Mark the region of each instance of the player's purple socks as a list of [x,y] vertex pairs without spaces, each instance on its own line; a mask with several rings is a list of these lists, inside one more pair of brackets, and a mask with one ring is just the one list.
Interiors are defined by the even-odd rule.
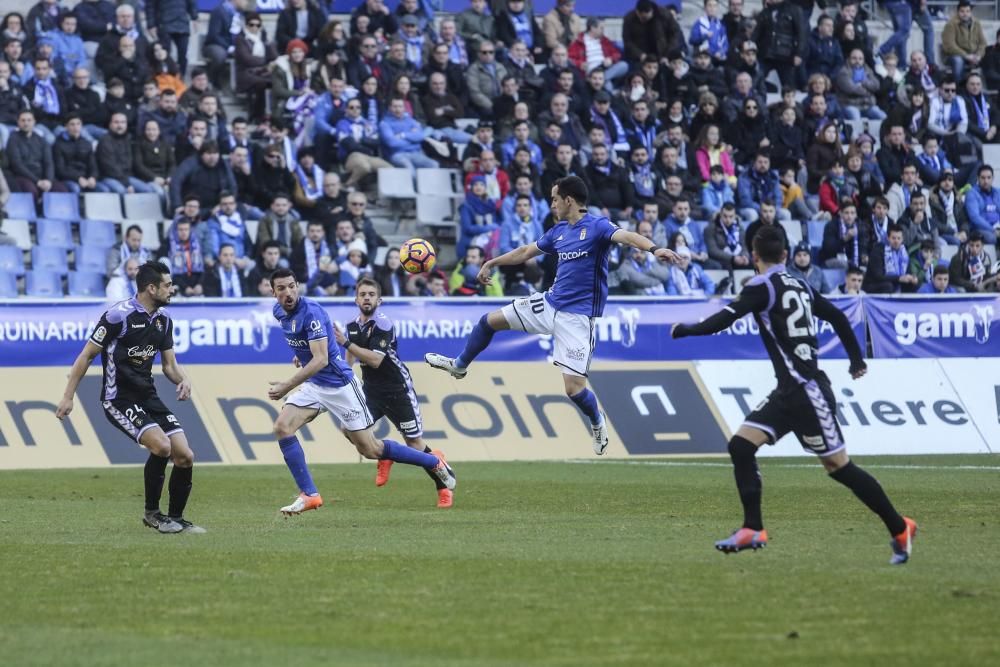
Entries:
[[391,460],[397,462],[428,468],[432,468],[438,465],[438,458],[432,454],[423,452],[409,447],[394,441],[387,439],[383,441],[383,453],[381,458]]
[[490,343],[496,331],[488,324],[488,315],[483,315],[470,334],[464,350],[455,360],[456,367],[461,368],[467,367]]
[[761,510],[762,490],[762,481],[756,459],[757,448],[754,444],[742,437],[737,435],[730,440],[728,448],[734,468],[734,475],[737,488],[744,511],[744,527],[757,531],[763,530]]
[[597,401],[596,396],[589,388],[585,388],[580,392],[569,397],[591,421],[592,425],[596,427],[601,423],[601,417]]
[[315,495],[319,492],[314,484],[307,466],[302,448],[297,437],[294,435],[278,440],[285,462],[301,492],[307,495]]

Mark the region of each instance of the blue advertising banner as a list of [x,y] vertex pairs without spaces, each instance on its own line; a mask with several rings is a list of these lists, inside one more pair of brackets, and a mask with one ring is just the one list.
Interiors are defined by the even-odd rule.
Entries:
[[[715,336],[672,341],[668,332],[672,323],[700,321],[724,306],[725,300],[610,298],[603,317],[596,320],[597,360],[645,361],[662,360],[767,359],[754,320],[746,317]],[[199,300],[174,303],[168,309],[174,323],[174,347],[182,364],[255,364],[288,362],[292,355],[272,314],[273,300]],[[108,304],[90,301],[36,302],[16,300],[0,303],[0,366],[70,366]],[[435,299],[389,300],[381,310],[395,322],[401,359],[408,362],[421,361],[426,351],[456,356],[463,348],[465,339],[484,312],[506,305],[507,299]],[[547,361],[552,351],[552,337],[501,331],[480,358],[484,361]],[[841,297],[834,301],[849,316],[859,340],[864,339],[864,311],[857,297]],[[829,323],[817,322],[822,356],[834,358],[846,356]],[[342,327],[358,315],[351,300],[321,299],[330,315]]]
[[868,296],[864,297],[864,307],[875,358],[995,357],[1000,355],[1000,296],[977,296],[931,297],[924,298],[910,297],[899,298]]
[[[609,3],[604,0],[577,0],[575,10],[577,14],[584,17],[593,16],[622,16],[634,8],[635,2],[631,1],[624,3]],[[366,0],[318,0],[321,6],[326,7],[328,12],[339,14],[349,14]],[[469,0],[430,0],[430,5],[438,11],[458,14],[469,7]],[[285,6],[285,0],[256,0],[256,11],[263,13],[279,13]],[[536,16],[541,17],[555,6],[555,0],[536,0],[533,4]],[[198,8],[200,12],[210,12],[220,4],[221,0],[198,0]],[[393,12],[398,5],[400,0],[386,0],[385,5]]]

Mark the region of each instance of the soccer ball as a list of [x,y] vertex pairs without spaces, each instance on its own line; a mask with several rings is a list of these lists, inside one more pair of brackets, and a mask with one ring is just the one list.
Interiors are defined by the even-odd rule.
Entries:
[[426,240],[419,238],[415,238],[407,241],[400,247],[400,258],[401,264],[405,271],[414,274],[423,273],[432,270],[436,263],[436,253],[432,245]]

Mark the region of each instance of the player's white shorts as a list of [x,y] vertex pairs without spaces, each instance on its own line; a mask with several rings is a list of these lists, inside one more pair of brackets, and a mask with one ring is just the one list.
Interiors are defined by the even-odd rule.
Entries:
[[528,333],[552,335],[554,340],[553,362],[566,374],[587,377],[595,346],[595,319],[582,314],[558,311],[548,302],[543,293],[536,293],[531,296],[519,299],[504,307],[502,311],[511,329]]
[[286,404],[328,411],[338,418],[342,426],[349,431],[360,431],[372,426],[374,421],[365,401],[361,383],[355,375],[349,384],[342,387],[321,386],[307,381],[285,400]]

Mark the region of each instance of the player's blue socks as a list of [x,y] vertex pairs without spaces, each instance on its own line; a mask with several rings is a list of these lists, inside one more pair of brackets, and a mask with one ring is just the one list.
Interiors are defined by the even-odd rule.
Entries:
[[314,484],[307,466],[302,448],[297,437],[293,435],[278,441],[287,466],[300,490],[307,495],[314,495],[319,493]]
[[455,360],[456,367],[461,368],[467,367],[490,343],[496,331],[488,324],[488,315],[483,315],[470,334],[464,350]]
[[383,453],[381,458],[391,460],[397,462],[428,468],[432,468],[438,465],[438,458],[432,454],[423,452],[394,441],[387,439],[383,441]]
[[590,420],[593,426],[599,426],[601,422],[601,416],[595,394],[589,388],[585,388],[580,393],[570,396],[571,399]]

